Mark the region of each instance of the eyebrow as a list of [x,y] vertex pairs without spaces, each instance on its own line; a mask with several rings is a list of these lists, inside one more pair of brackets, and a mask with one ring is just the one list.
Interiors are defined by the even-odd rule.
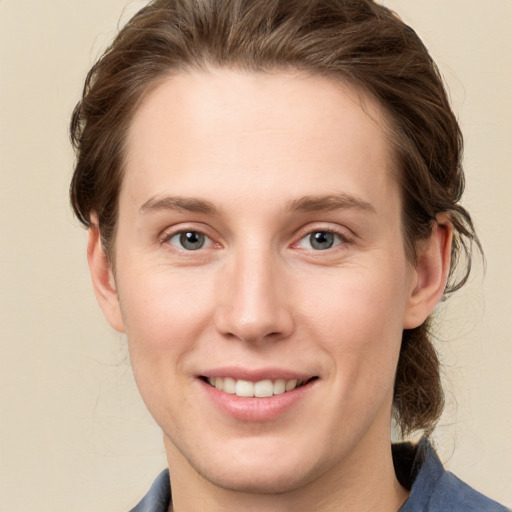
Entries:
[[292,211],[301,211],[305,212],[312,211],[329,211],[341,209],[354,209],[372,213],[376,213],[375,208],[369,203],[350,194],[341,193],[339,194],[311,196],[306,196],[299,199],[293,200],[288,203],[287,208]]
[[143,214],[151,212],[155,212],[164,210],[181,210],[200,213],[210,214],[214,214],[218,212],[218,210],[212,202],[201,199],[176,196],[166,196],[162,197],[155,197],[151,198],[140,207],[139,212]]
[[[300,211],[304,212],[315,211],[329,211],[341,209],[354,209],[372,213],[376,213],[375,208],[369,203],[350,194],[341,193],[341,194],[305,196],[288,202],[286,208],[289,211]],[[177,196],[166,196],[162,197],[152,197],[140,207],[139,212],[142,214],[153,212],[169,210],[185,211],[208,214],[218,214],[219,210],[212,202],[202,199]]]

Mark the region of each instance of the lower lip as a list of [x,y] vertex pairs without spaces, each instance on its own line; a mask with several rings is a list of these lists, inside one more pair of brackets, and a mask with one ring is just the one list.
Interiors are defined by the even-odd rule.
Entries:
[[256,397],[241,397],[221,391],[202,380],[198,379],[208,397],[217,407],[221,412],[238,420],[253,422],[260,422],[272,420],[280,416],[295,406],[311,391],[319,380],[314,380],[291,391],[269,397],[260,398]]

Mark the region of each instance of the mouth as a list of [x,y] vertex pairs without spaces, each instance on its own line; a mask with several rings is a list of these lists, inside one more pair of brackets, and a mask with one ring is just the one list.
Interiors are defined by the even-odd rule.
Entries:
[[313,381],[319,378],[315,376],[308,379],[274,379],[266,379],[255,382],[231,377],[212,377],[200,376],[202,380],[211,386],[222,392],[240,397],[251,398],[266,398],[287,393],[308,384]]

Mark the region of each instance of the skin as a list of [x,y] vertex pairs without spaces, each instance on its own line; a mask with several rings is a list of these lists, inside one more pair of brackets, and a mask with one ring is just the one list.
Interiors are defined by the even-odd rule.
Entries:
[[[135,377],[145,403],[162,429],[171,476],[174,510],[359,511],[371,510],[396,511],[408,495],[395,479],[390,450],[390,421],[394,379],[403,329],[420,326],[438,302],[446,284],[451,241],[451,225],[440,215],[430,238],[418,245],[418,264],[412,265],[406,258],[401,228],[401,201],[392,152],[384,131],[385,121],[378,104],[348,86],[323,78],[290,73],[260,74],[224,70],[193,71],[164,80],[146,96],[136,112],[129,131],[115,245],[115,274],[102,248],[94,215],[90,234],[88,256],[97,297],[109,323],[118,331],[126,332]],[[210,398],[199,376],[225,366],[252,371],[276,367],[316,378],[290,408],[270,419],[258,421],[227,416]],[[204,233],[206,242],[200,250],[187,250],[180,243],[179,234],[186,230]],[[310,234],[333,233],[333,246],[322,251],[312,245]]]

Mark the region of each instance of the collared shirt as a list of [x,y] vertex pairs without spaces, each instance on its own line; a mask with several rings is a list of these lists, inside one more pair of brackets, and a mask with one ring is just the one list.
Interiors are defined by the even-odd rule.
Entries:
[[[429,442],[424,439],[417,446],[410,443],[402,443],[393,445],[393,460],[397,477],[402,486],[411,491],[410,495],[398,512],[510,512],[503,506],[481,494],[444,469],[438,457]],[[159,475],[146,495],[131,512],[167,512],[171,503],[171,493],[168,469]]]

